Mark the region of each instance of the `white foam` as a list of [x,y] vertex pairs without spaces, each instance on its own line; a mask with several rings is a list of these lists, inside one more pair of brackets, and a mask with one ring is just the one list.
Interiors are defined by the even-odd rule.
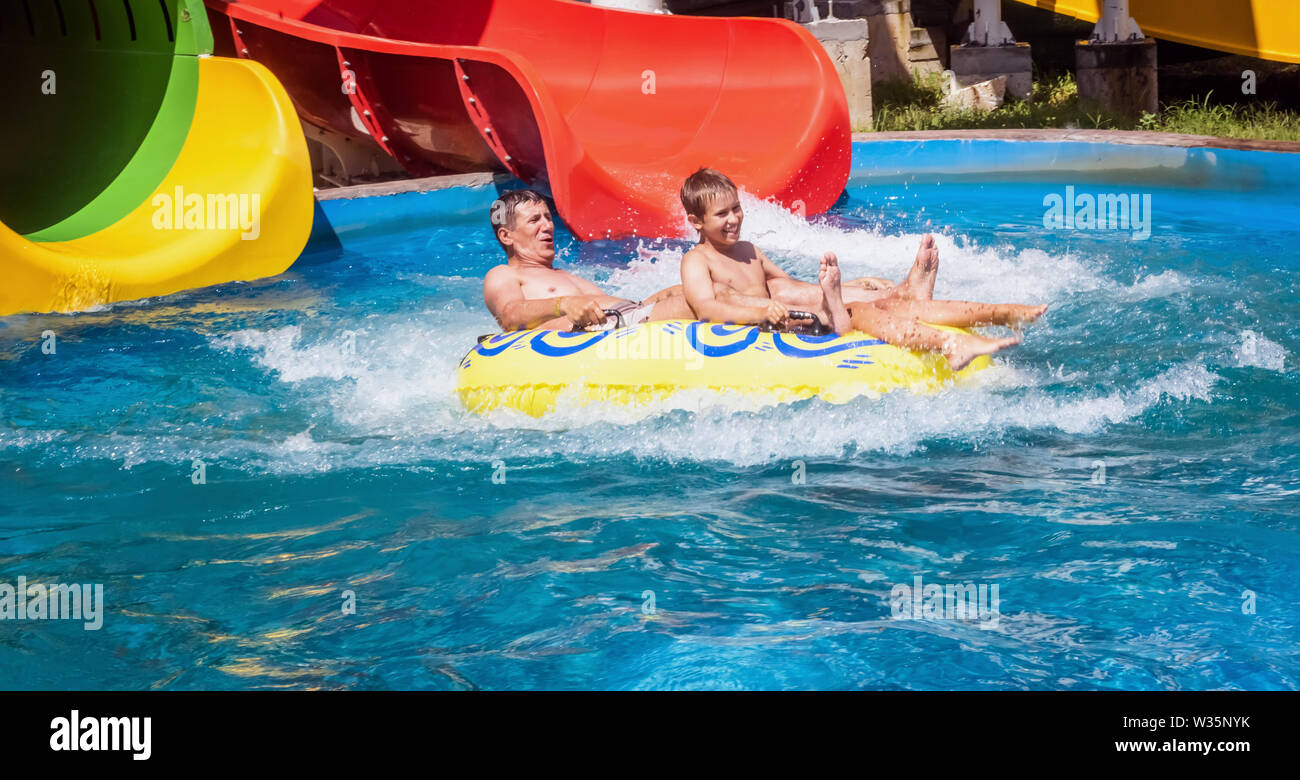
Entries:
[[349,375],[351,363],[343,341],[336,343],[326,343],[304,348],[298,347],[301,337],[301,327],[293,325],[267,331],[245,330],[214,338],[212,342],[214,346],[226,348],[248,348],[256,353],[255,363],[278,372],[284,381],[293,382],[315,377],[341,379]]
[[314,379],[338,380],[323,389],[326,405],[339,425],[365,435],[398,435],[411,432],[441,432],[462,415],[454,391],[455,370],[461,356],[476,342],[474,333],[493,329],[488,322],[474,327],[453,312],[441,311],[417,315],[393,315],[369,318],[351,328],[338,327],[317,335],[315,343],[307,343],[298,325],[266,331],[241,331],[211,340],[214,347],[230,351],[251,350],[253,363],[275,372],[280,381],[292,384]]
[[1119,291],[1119,297],[1127,303],[1131,303],[1144,300],[1166,297],[1191,290],[1193,286],[1193,281],[1184,275],[1172,270],[1167,270],[1160,273],[1138,279],[1134,284]]
[[350,439],[369,438],[364,445],[341,446],[299,433],[279,442],[261,442],[255,448],[273,470],[434,460],[489,461],[508,451],[512,462],[561,457],[569,460],[624,455],[634,458],[725,462],[741,466],[780,462],[795,458],[840,458],[879,452],[897,454],[915,452],[936,439],[955,438],[981,445],[1019,430],[1052,430],[1070,434],[1089,434],[1109,425],[1131,421],[1164,400],[1207,400],[1218,377],[1198,362],[1177,366],[1134,387],[1066,398],[1038,387],[1037,374],[1050,381],[1052,372],[997,366],[978,375],[975,381],[930,396],[898,392],[837,405],[816,400],[772,406],[753,399],[702,392],[686,393],[636,409],[610,404],[564,406],[539,419],[506,409],[481,417],[463,412],[454,393],[454,372],[461,348],[435,344],[408,323],[382,335],[387,351],[362,350],[346,365],[328,358],[330,341],[301,345],[298,331],[245,332],[213,340],[221,349],[253,349],[253,361],[272,370],[286,384],[345,376],[320,388],[322,406],[332,417],[332,423]]
[[1248,367],[1261,368],[1277,372],[1285,372],[1285,364],[1288,353],[1281,345],[1251,330],[1245,330],[1240,335],[1240,343],[1233,347],[1233,358],[1237,367]]
[[[1055,255],[1036,249],[1014,250],[1011,246],[984,247],[945,233],[933,233],[940,256],[940,269],[934,293],[936,298],[1022,303],[1058,303],[1080,294],[1099,291],[1128,302],[1172,295],[1190,288],[1194,281],[1172,270],[1139,279],[1129,286],[1106,277],[1103,257],[1086,262],[1074,253]],[[745,218],[741,236],[757,245],[794,278],[813,282],[823,253],[835,252],[846,280],[866,275],[902,281],[913,263],[923,234],[888,235],[879,231],[799,217],[773,203],[742,195]],[[612,294],[637,299],[680,282],[680,260],[687,243],[642,242],[626,268],[613,272],[602,284]]]

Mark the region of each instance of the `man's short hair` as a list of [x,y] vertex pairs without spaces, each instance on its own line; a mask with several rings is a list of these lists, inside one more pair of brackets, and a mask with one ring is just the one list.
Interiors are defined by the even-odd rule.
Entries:
[[680,192],[680,199],[688,214],[694,216],[703,217],[713,199],[721,196],[732,197],[737,194],[737,188],[728,177],[716,170],[702,167],[685,179]]
[[536,191],[529,189],[509,190],[491,204],[489,215],[493,234],[500,244],[500,239],[497,233],[498,228],[504,227],[510,230],[514,230],[518,208],[524,203],[539,203],[546,204],[545,198]]

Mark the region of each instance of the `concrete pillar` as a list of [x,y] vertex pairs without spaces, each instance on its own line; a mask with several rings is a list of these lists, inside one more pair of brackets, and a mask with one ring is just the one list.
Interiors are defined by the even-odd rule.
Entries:
[[962,88],[1005,76],[1005,91],[1026,101],[1032,97],[1032,70],[1031,49],[1027,43],[1017,43],[1001,17],[1001,0],[974,0],[974,21],[969,27],[962,45],[950,47],[950,65],[956,86]]
[[946,30],[941,27],[917,27],[913,26],[911,30],[910,44],[908,54],[909,68],[913,74],[922,75],[941,72],[948,68],[945,59],[948,49],[946,41]]
[[1105,110],[1136,118],[1143,113],[1156,113],[1158,109],[1157,54],[1155,40],[1145,39],[1137,24],[1129,15],[1129,0],[1103,0],[1101,17],[1094,28],[1089,41],[1076,43],[1076,76],[1080,97],[1097,103]]
[[1096,43],[1114,43],[1140,40],[1144,37],[1135,20],[1129,16],[1129,0],[1103,0],[1101,15],[1092,32],[1090,41]]
[[824,19],[803,25],[822,43],[838,73],[848,101],[851,125],[856,130],[869,130],[872,126],[872,67],[869,55],[869,37],[867,20],[861,19]]
[[867,23],[867,39],[871,81],[875,84],[911,79],[914,73],[942,72],[943,66],[935,45],[934,36],[940,29],[914,28],[910,11],[910,0],[783,0],[781,9],[784,17],[803,23],[819,20],[838,20],[865,19]]
[[866,4],[865,13],[869,31],[870,47],[869,55],[873,63],[872,74],[873,82],[877,84],[890,81],[911,80],[912,76],[909,57],[912,41],[912,25],[909,0],[875,0]]
[[868,51],[871,79],[876,84],[889,81],[910,79],[909,53],[911,39],[910,0],[784,0],[781,11],[785,17],[802,23],[818,20],[866,18]]
[[1080,97],[1097,103],[1105,110],[1134,118],[1144,113],[1156,113],[1158,109],[1158,91],[1156,43],[1152,38],[1122,43],[1096,43],[1080,41],[1076,45],[1076,75]]
[[1030,46],[1026,43],[1014,43],[1007,45],[988,46],[966,45],[950,47],[950,65],[957,87],[965,87],[1006,75],[1006,91],[1023,100],[1029,100],[1032,95],[1032,67]]
[[985,46],[999,46],[1013,44],[1015,41],[1008,27],[1001,19],[1001,0],[974,0],[974,20],[968,31],[966,42],[972,45]]

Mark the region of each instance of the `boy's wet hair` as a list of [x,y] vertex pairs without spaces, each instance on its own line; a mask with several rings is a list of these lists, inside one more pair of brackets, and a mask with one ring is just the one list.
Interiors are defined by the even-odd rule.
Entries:
[[497,231],[501,226],[510,230],[514,229],[518,208],[524,203],[539,203],[546,204],[545,198],[539,193],[530,189],[509,190],[491,204],[489,216],[494,237],[501,243]]
[[712,200],[720,196],[731,197],[737,195],[738,190],[734,184],[727,176],[711,168],[701,168],[686,178],[681,188],[680,195],[681,202],[689,215],[703,217]]

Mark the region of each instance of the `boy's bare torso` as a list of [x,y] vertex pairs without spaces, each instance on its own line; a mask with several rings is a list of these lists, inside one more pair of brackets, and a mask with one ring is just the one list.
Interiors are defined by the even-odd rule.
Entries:
[[691,249],[689,254],[698,253],[706,259],[711,279],[715,285],[722,285],[739,295],[757,298],[770,298],[770,293],[767,283],[768,274],[764,266],[765,258],[762,254],[752,243],[742,241],[737,243],[725,254],[707,243],[703,243]]

